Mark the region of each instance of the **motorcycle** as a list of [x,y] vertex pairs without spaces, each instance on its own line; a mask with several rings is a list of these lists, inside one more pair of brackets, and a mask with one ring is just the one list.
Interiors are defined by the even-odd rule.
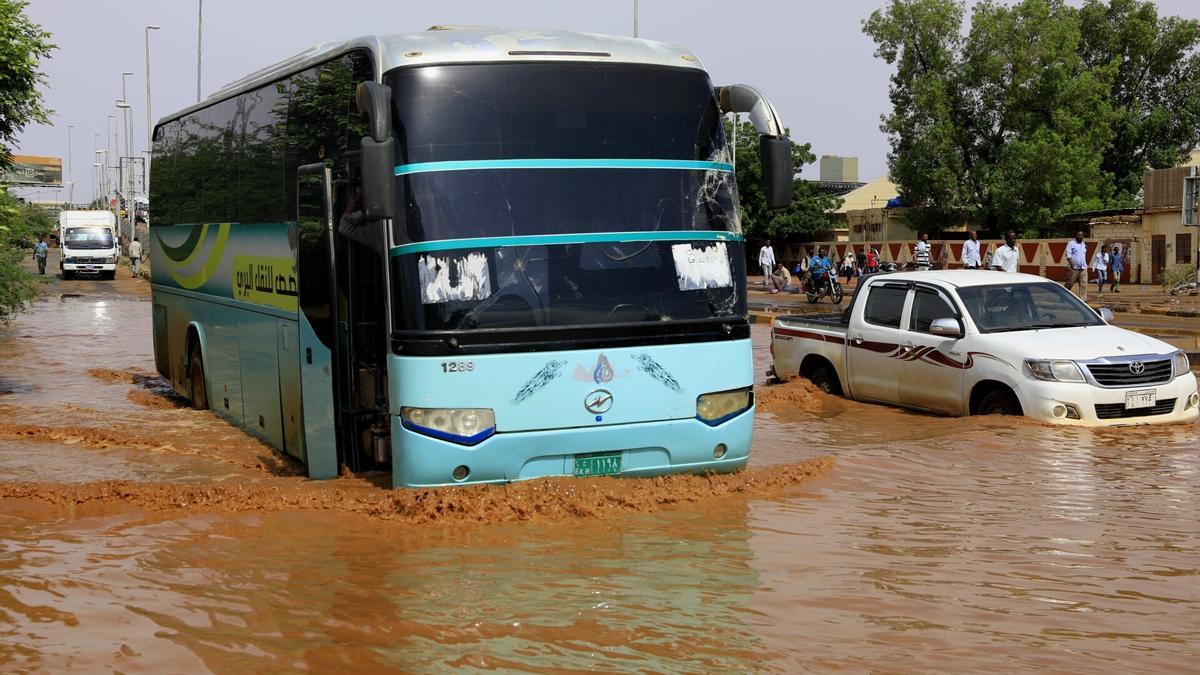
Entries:
[[840,305],[844,295],[843,289],[836,276],[831,273],[826,273],[821,280],[810,280],[805,290],[808,301],[814,304],[820,301],[821,297],[829,296],[834,305]]

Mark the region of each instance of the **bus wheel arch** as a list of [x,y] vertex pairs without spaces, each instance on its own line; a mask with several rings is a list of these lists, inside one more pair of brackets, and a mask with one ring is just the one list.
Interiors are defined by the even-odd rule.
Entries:
[[1023,416],[1023,410],[1019,400],[1012,388],[1006,384],[993,380],[985,380],[976,384],[972,389],[969,401],[969,414],[974,415],[989,415],[993,414]]
[[843,390],[836,369],[828,359],[820,355],[810,354],[804,358],[799,369],[799,375],[809,380],[819,389],[828,394],[843,395]]
[[209,410],[209,403],[207,393],[207,385],[202,344],[198,329],[193,325],[189,325],[187,330],[186,347],[187,360],[186,365],[188,388],[188,397],[193,409]]

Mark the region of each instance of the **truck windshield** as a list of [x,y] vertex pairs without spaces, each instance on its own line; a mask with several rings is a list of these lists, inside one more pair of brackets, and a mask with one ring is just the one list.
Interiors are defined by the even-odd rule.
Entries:
[[744,316],[744,256],[737,215],[734,182],[718,108],[708,76],[699,69],[604,63],[529,63],[471,64],[395,69],[384,78],[393,91],[400,163],[397,169],[398,213],[392,233],[397,329],[409,331],[511,328],[703,319],[719,316]]
[[68,247],[78,249],[109,249],[113,247],[113,236],[110,229],[98,227],[70,227],[66,229],[63,244]]
[[1104,323],[1089,307],[1060,285],[1052,283],[1021,283],[1015,284],[979,286],[959,288],[957,292],[981,333],[990,333],[1100,325]]

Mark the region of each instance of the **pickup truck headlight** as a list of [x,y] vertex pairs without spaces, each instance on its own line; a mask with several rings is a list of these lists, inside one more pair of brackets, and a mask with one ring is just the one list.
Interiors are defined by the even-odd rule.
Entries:
[[1182,350],[1176,352],[1173,357],[1174,369],[1173,377],[1178,377],[1185,374],[1190,373],[1191,367],[1187,354]]
[[458,409],[402,407],[400,416],[404,427],[417,433],[463,445],[476,445],[495,433],[496,428],[494,413],[492,409]]
[[697,419],[711,426],[717,426],[749,409],[753,402],[752,388],[745,388],[731,391],[703,394],[696,399]]
[[1034,360],[1030,359],[1025,361],[1026,365],[1036,379],[1047,381],[1070,382],[1084,382],[1085,378],[1079,367],[1075,362],[1068,360]]

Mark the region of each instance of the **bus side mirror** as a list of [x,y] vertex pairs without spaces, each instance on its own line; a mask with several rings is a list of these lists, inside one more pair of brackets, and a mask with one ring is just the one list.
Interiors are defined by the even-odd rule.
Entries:
[[395,213],[395,141],[392,133],[391,110],[391,87],[370,81],[359,83],[356,93],[358,111],[367,117],[368,135],[361,139],[361,157],[363,213],[366,220],[392,219]]
[[760,151],[762,167],[763,185],[767,208],[772,209],[784,208],[790,205],[793,199],[794,177],[794,168],[790,139],[786,136],[774,138],[765,135],[760,137]]
[[791,204],[793,196],[794,170],[790,141],[772,104],[756,89],[746,85],[736,84],[716,87],[714,91],[722,113],[733,113],[746,114],[760,136],[760,150],[765,198],[769,209],[785,208]]

